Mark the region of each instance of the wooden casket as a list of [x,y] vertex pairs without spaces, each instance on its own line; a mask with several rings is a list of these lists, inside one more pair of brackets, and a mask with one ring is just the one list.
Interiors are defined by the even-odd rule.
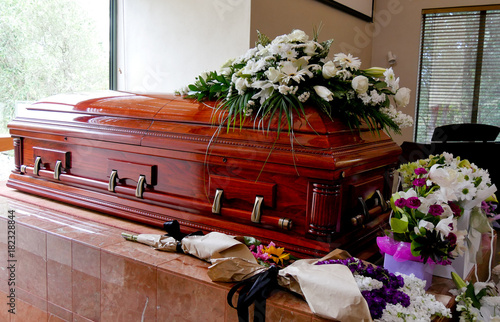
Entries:
[[364,259],[377,252],[374,238],[382,233],[390,212],[387,204],[392,188],[392,174],[401,150],[384,132],[374,133],[366,129],[352,131],[340,121],[334,121],[312,108],[306,108],[306,119],[295,117],[293,135],[283,128],[277,136],[278,121],[268,129],[260,129],[250,120],[241,126],[221,127],[214,123],[214,110],[209,104],[171,95],[140,95],[111,91],[97,93],[58,95],[33,104],[11,122],[9,126],[15,149],[15,167],[6,185],[12,188],[155,226],[162,226],[164,222],[177,218],[184,232],[203,231],[218,231],[235,235],[253,236],[265,242],[271,241],[293,253],[307,257],[324,255],[339,246]]

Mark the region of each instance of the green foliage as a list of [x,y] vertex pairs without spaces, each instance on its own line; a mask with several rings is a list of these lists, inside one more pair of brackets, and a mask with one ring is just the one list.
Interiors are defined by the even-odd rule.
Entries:
[[4,129],[7,122],[12,118],[16,103],[20,101],[34,101],[57,93],[87,90],[108,89],[108,63],[109,59],[108,44],[96,40],[96,25],[75,0],[46,0],[42,1],[26,0],[0,0],[0,107],[3,113],[0,128]]

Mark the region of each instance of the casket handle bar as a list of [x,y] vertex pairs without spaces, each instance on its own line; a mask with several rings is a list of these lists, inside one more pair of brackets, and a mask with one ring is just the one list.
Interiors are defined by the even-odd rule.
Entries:
[[59,180],[60,180],[61,171],[62,169],[62,164],[61,160],[57,160],[55,165],[54,172],[54,179]]
[[387,201],[384,198],[381,192],[377,189],[374,195],[370,200],[375,200],[375,207],[369,210],[366,202],[362,197],[358,197],[358,204],[361,209],[361,213],[351,218],[351,222],[353,226],[360,226],[364,223],[368,222],[373,214],[377,213],[377,209],[379,211],[386,212],[389,208]]
[[216,189],[214,200],[212,207],[212,213],[215,214],[220,214],[221,210],[221,201],[223,193],[223,190],[221,189]]
[[140,175],[138,180],[136,189],[135,196],[138,198],[143,198],[143,196],[145,181],[146,177],[144,175]]
[[41,161],[42,161],[40,156],[37,156],[35,160],[34,165],[33,171],[34,175],[38,176],[39,175],[39,171],[41,166]]
[[111,192],[115,192],[116,183],[117,175],[117,170],[112,170],[111,172],[109,181],[108,186],[108,191]]
[[254,205],[251,216],[251,221],[254,223],[260,223],[261,221],[261,217],[262,213],[261,209],[263,202],[264,199],[263,196],[256,196]]

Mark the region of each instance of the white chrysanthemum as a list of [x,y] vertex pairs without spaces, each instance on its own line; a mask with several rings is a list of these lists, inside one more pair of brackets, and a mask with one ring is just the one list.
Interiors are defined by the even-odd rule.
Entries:
[[291,60],[295,59],[298,55],[297,51],[291,48],[284,52],[282,58],[287,58],[285,59]]
[[302,58],[292,62],[290,61],[286,61],[281,64],[281,68],[280,70],[283,75],[282,82],[284,84],[289,84],[291,80],[296,81],[294,82],[299,83],[305,80],[304,77],[306,76],[312,79],[313,75],[308,69],[307,61],[305,61]]
[[474,184],[470,182],[466,181],[458,185],[458,196],[460,200],[471,200],[475,197],[477,190],[474,186]]
[[337,63],[342,69],[349,68],[353,70],[357,70],[359,69],[361,65],[361,61],[356,57],[354,57],[350,54],[339,53],[334,55],[334,57],[333,61]]
[[279,43],[271,44],[269,47],[269,52],[275,55],[280,55],[278,56],[284,57],[284,54],[288,51],[292,49],[292,45],[288,43],[278,42]]

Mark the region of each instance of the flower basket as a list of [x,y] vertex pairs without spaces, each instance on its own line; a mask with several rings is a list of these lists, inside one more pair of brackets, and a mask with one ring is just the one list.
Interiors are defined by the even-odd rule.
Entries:
[[[387,237],[377,237],[377,244],[382,253],[384,253],[384,268],[393,273],[401,273],[407,275],[413,274],[426,282],[425,288],[426,290],[431,286],[433,273],[435,264],[430,262],[424,263],[422,259],[411,254],[411,244],[407,242],[397,242]],[[442,266],[441,264],[436,266]]]

